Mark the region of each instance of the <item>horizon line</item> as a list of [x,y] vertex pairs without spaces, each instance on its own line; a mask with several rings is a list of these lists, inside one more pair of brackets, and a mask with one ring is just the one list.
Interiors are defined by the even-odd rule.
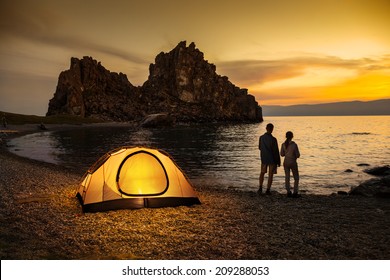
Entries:
[[[366,103],[373,102],[390,100],[390,96],[389,98],[385,98],[369,100],[359,100],[341,101],[328,102],[320,103],[300,103],[287,105],[269,104],[264,105],[260,105],[258,106],[265,107],[269,107],[273,106],[282,107],[303,106],[310,106],[323,105],[332,104],[349,103],[353,103],[357,102],[362,103]],[[259,103],[262,103],[258,101],[256,101]]]

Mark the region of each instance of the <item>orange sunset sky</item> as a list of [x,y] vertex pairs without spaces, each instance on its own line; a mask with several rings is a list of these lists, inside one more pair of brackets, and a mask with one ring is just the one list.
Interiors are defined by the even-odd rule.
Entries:
[[125,73],[132,84],[141,85],[147,79],[149,64],[154,62],[155,57],[160,51],[168,52],[181,41],[194,42],[209,62],[216,65],[218,74],[227,76],[237,86],[248,89],[256,98],[260,105],[278,105],[309,104],[359,100],[363,101],[390,98],[390,0],[309,0],[285,1],[277,0],[202,1],[172,0],[159,1],[141,0],[80,1],[70,0],[1,0],[0,5],[0,110],[18,113],[44,115],[47,110],[48,102],[55,90],[59,73],[69,68],[71,57],[92,56],[110,71]]

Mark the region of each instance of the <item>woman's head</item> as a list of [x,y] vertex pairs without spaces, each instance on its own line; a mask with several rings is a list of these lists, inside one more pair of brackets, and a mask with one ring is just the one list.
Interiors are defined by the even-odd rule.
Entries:
[[286,132],[286,138],[290,140],[293,138],[293,133],[291,131],[287,131],[289,132]]

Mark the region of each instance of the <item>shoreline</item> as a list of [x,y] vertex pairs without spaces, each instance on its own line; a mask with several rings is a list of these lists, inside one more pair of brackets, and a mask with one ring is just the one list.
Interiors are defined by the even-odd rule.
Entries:
[[0,239],[0,259],[158,259],[374,259],[390,259],[390,205],[386,199],[351,196],[304,195],[297,199],[287,198],[283,193],[259,197],[254,192],[229,189],[207,188],[195,185],[194,188],[203,204],[187,207],[163,208],[113,211],[97,213],[82,213],[80,205],[75,196],[81,178],[80,174],[55,165],[19,157],[0,147],[0,189],[1,195],[0,220],[2,225]]
[[[318,194],[329,195],[339,193],[346,194],[354,187],[367,180],[373,178],[362,171],[362,167],[354,169],[349,163],[344,166],[340,166],[336,175],[340,177],[334,180],[329,180],[319,181],[317,177],[310,176],[310,171],[303,175],[309,177],[308,181],[303,177],[301,181],[300,188],[301,193],[308,194]],[[19,156],[55,164],[62,164],[62,166],[72,169],[72,163],[68,162],[61,162],[60,158],[62,151],[55,148],[51,149],[47,149],[40,145],[30,147],[27,141],[40,142],[40,134],[46,135],[45,130],[40,130],[37,124],[27,124],[22,125],[14,125],[9,127],[19,133],[9,134],[7,138],[18,138],[27,134],[33,134],[39,136],[36,138],[27,136],[26,140],[19,142],[16,139],[14,147],[11,140],[8,147],[10,152]],[[48,133],[59,131],[75,130],[76,134],[78,130],[82,129],[97,128],[121,127],[137,130],[138,124],[129,122],[127,123],[116,122],[106,123],[62,124],[47,124]],[[189,174],[193,180],[200,184],[205,184],[209,186],[218,185],[227,188],[244,188],[250,191],[257,189],[258,173],[254,173],[252,168],[248,177],[250,176],[250,180],[243,178],[235,184],[234,178],[228,181],[212,182],[201,177],[192,176],[191,171]],[[83,166],[77,165],[73,169],[80,170],[89,167],[97,158],[110,150],[102,147],[99,154],[94,158],[89,158],[87,164],[81,159]],[[282,175],[275,178],[274,190],[284,193],[284,181]],[[210,170],[205,170],[206,178],[208,178],[208,172],[215,173],[215,170],[211,168]],[[332,173],[326,178],[332,178]],[[284,173],[282,166],[280,173]],[[253,154],[254,155],[258,153],[257,149]],[[2,136],[0,132],[0,143]],[[52,156],[51,153],[59,156]],[[99,131],[99,129],[93,131]]]
[[100,123],[94,123],[72,124],[45,124],[45,129],[40,129],[38,123],[30,124],[15,124],[7,125],[7,128],[1,127],[0,130],[0,151],[4,151],[15,156],[40,163],[57,165],[53,163],[42,161],[35,159],[23,156],[16,153],[11,152],[6,145],[7,140],[31,134],[43,132],[48,131],[61,131],[81,129],[87,128],[110,127],[122,127],[126,128],[135,127],[135,123],[125,122],[104,122]]
[[[93,127],[134,127],[135,125],[134,123],[126,122],[102,122],[100,123],[94,123],[72,124],[44,124],[47,130],[52,131],[60,130],[64,130]],[[40,124],[36,123],[32,123],[28,124],[8,124],[6,128],[2,127],[0,129],[0,134],[5,130],[7,135],[16,135],[18,136],[33,133],[45,131],[39,128]],[[11,133],[7,134],[7,130],[11,130]]]

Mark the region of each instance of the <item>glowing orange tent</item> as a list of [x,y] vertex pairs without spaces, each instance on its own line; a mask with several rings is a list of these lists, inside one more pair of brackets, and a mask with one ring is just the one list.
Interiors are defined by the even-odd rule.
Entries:
[[139,147],[123,147],[108,153],[99,159],[88,171],[84,176],[77,195],[83,208],[83,212],[95,212],[128,208],[136,209],[146,207],[168,207],[186,205],[200,204],[198,197],[184,174],[169,155],[161,150]]

